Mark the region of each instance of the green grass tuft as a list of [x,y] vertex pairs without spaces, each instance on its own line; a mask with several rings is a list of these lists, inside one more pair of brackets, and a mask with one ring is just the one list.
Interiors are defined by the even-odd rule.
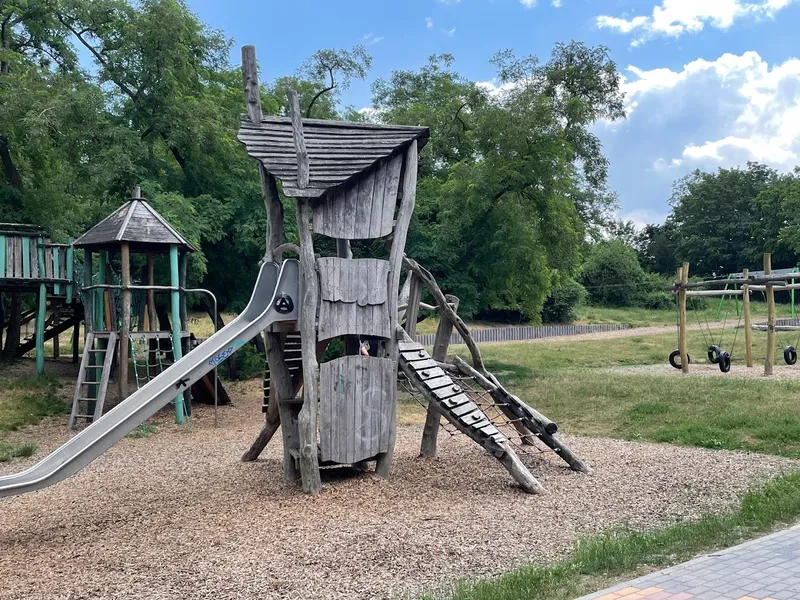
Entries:
[[32,456],[38,449],[38,445],[33,443],[12,444],[0,442],[0,462],[7,462],[15,458],[26,457]]
[[69,409],[69,405],[60,399],[57,394],[59,383],[55,378],[48,376],[26,377],[0,378],[0,432],[7,431],[15,431],[23,427],[35,424],[45,417],[66,413]]
[[141,424],[125,437],[135,439],[149,438],[154,434],[158,432],[157,426],[146,423]]

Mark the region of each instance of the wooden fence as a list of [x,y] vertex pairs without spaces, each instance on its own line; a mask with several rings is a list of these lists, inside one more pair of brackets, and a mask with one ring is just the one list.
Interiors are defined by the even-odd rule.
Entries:
[[[596,325],[561,325],[539,326],[517,326],[486,329],[471,329],[471,335],[476,342],[481,343],[520,341],[543,338],[567,336],[623,330],[629,329],[631,325],[623,324],[600,324]],[[416,334],[416,341],[427,346],[433,345],[436,334]],[[464,344],[463,340],[457,331],[453,331],[450,344]]]

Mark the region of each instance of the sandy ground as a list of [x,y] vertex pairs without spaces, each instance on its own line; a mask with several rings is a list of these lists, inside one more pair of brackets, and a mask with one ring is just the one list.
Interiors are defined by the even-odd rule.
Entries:
[[800,379],[800,364],[791,366],[776,362],[773,368],[773,374],[768,377],[764,377],[764,365],[756,362],[751,369],[743,365],[732,365],[729,373],[721,373],[718,366],[707,362],[697,363],[691,362],[689,369],[689,373],[684,375],[681,370],[675,369],[669,363],[664,364],[617,367],[606,369],[610,372],[632,374],[641,374],[671,376],[704,376],[742,378],[756,378],[784,380]]
[[[694,518],[703,513],[728,509],[747,488],[799,467],[799,462],[768,456],[566,436],[575,451],[596,469],[593,477],[572,473],[552,453],[524,458],[550,493],[544,497],[521,494],[501,465],[465,437],[442,434],[438,459],[419,460],[420,425],[399,428],[393,475],[389,481],[347,470],[325,470],[323,494],[316,497],[303,496],[296,484],[282,481],[280,444],[271,444],[259,462],[244,464],[238,460],[261,426],[259,381],[229,386],[236,406],[219,408],[219,428],[214,430],[211,409],[196,406],[190,428],[174,426],[168,411],[157,416],[158,432],[146,439],[126,438],[70,480],[33,494],[0,500],[0,599],[167,598],[409,598],[461,578],[491,576],[523,562],[549,560],[564,554],[577,538],[621,523],[643,528]],[[68,438],[63,416],[12,435],[17,440],[34,440],[42,445],[36,457],[0,465],[0,475],[21,470]]]

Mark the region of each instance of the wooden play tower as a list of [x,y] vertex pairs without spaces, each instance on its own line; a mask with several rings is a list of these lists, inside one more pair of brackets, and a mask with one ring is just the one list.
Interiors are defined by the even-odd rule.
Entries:
[[[77,239],[73,245],[84,250],[83,291],[86,339],[69,422],[70,427],[75,427],[80,420],[90,422],[102,416],[108,386],[112,371],[116,371],[120,402],[128,396],[131,342],[135,339],[146,341],[151,348],[144,359],[148,365],[159,358],[151,358],[168,346],[169,364],[178,361],[189,349],[185,289],[187,255],[196,249],[147,202],[141,198],[138,186],[132,198]],[[171,331],[160,331],[154,293],[158,291],[170,293]],[[170,286],[155,286],[155,256],[166,253],[169,258]],[[141,285],[133,285],[131,273],[131,254],[145,255],[145,266]],[[181,422],[190,409],[189,390],[175,396],[176,422]],[[147,297],[134,316],[131,311],[133,291],[143,291]],[[119,283],[115,282],[112,264],[118,258]]]
[[[270,380],[265,426],[243,460],[254,460],[280,427],[284,446],[284,476],[290,480],[301,478],[304,491],[314,494],[321,489],[320,466],[345,464],[365,467],[374,460],[377,474],[389,477],[395,444],[398,368],[402,368],[405,380],[428,400],[434,434],[426,435],[435,453],[435,431],[442,416],[500,460],[526,492],[543,491],[484,412],[399,325],[399,298],[405,243],[415,202],[418,154],[431,135],[427,127],[393,126],[301,118],[297,93],[289,91],[289,117],[262,115],[254,46],[244,46],[242,63],[247,110],[237,137],[258,164],[267,216],[266,262],[280,262],[287,251],[299,254],[301,271],[300,321],[273,326],[265,333]],[[556,426],[509,395],[507,402],[520,409],[514,423],[531,436],[542,436],[575,470],[590,470],[552,436]],[[285,242],[284,207],[277,191],[279,181],[285,196],[295,200],[300,246]],[[319,364],[328,343],[336,338],[343,340],[344,356]],[[298,328],[301,348],[299,364],[287,361],[287,352],[293,352]],[[335,248],[336,255],[322,256],[320,248]],[[332,241],[315,245],[313,235]],[[351,241],[373,241],[358,244],[355,257]],[[369,342],[369,353],[362,352],[361,341]]]

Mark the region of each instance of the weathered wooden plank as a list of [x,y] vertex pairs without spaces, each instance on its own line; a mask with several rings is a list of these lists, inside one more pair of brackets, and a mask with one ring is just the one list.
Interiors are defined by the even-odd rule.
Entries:
[[287,94],[289,100],[291,121],[294,143],[296,151],[296,166],[298,187],[303,188],[308,186],[309,180],[309,159],[306,147],[300,110],[298,93],[294,90],[289,90]]
[[13,275],[15,278],[19,278],[23,277],[22,266],[22,240],[19,236],[14,239],[14,271]]
[[417,360],[409,363],[412,368],[417,371],[425,369],[430,369],[434,368],[439,364],[430,358],[428,359]]
[[371,237],[370,230],[371,214],[373,210],[373,194],[376,176],[375,169],[371,169],[368,173],[364,174],[359,178],[358,195],[358,199],[355,218],[353,239],[367,239]]
[[383,231],[382,227],[383,223],[383,207],[387,168],[387,160],[383,158],[376,166],[374,170],[374,176],[373,195],[371,201],[371,207],[369,224],[367,237],[372,239],[382,237],[388,234],[390,231]]
[[474,402],[470,401],[465,404],[459,406],[452,409],[454,415],[460,418],[468,414],[480,409]]
[[340,219],[340,227],[341,235],[336,236],[345,239],[354,239],[355,235],[355,224],[358,199],[358,180],[347,182],[344,205],[337,206],[338,210],[337,218]]
[[[46,276],[47,279],[53,279],[53,256],[52,249],[45,246],[44,253]],[[50,239],[46,240],[46,244],[50,244]]]
[[433,379],[439,377],[446,375],[446,374],[440,367],[434,367],[436,368],[422,370],[417,373],[421,380]]
[[406,352],[401,352],[401,356],[408,361],[411,362],[426,360],[430,360],[431,358],[429,354],[423,349]]
[[460,386],[456,384],[451,384],[453,385],[438,388],[433,390],[434,395],[441,399],[445,399],[460,394],[464,391]]
[[455,408],[463,405],[470,402],[469,397],[462,393],[444,399],[443,402],[444,405],[450,408]]
[[415,350],[421,350],[425,348],[422,345],[416,342],[398,342],[398,348],[400,352],[407,352]]
[[21,238],[22,242],[22,268],[23,272],[22,276],[27,279],[31,278],[31,257],[30,253],[31,239],[26,237]]
[[0,279],[5,278],[6,276],[6,238],[4,235],[0,235]]
[[[397,154],[390,159],[387,172],[387,176],[384,193],[381,231],[387,230],[391,231],[399,189],[401,173],[403,165],[403,158],[402,154]],[[416,172],[414,175],[414,181],[416,184]]]
[[433,390],[447,386],[453,385],[453,380],[449,377],[445,376],[445,377],[436,378],[425,381],[425,385],[428,389]]

